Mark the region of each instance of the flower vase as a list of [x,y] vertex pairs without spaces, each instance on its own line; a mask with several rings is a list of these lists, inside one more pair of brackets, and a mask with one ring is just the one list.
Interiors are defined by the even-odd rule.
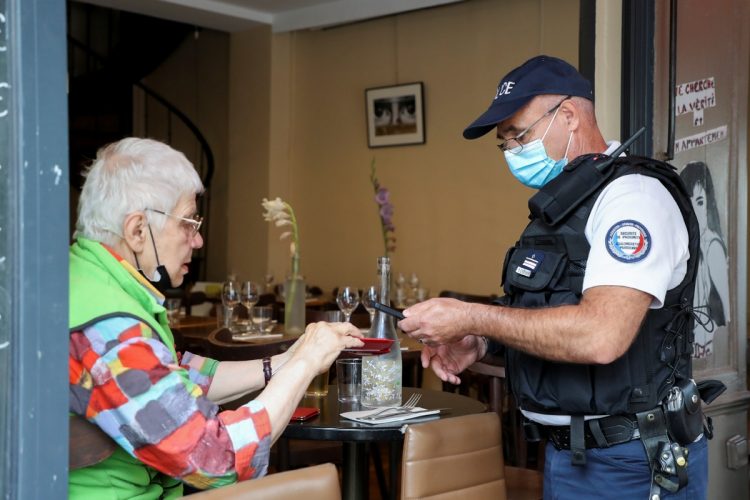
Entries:
[[294,279],[290,278],[286,278],[284,289],[284,298],[285,306],[284,323],[285,333],[290,334],[300,334],[304,332],[305,328],[305,309],[306,289],[304,280],[300,277]]

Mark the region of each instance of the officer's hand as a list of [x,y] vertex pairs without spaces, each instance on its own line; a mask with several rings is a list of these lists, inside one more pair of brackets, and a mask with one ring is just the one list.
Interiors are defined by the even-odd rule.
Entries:
[[409,336],[426,345],[436,345],[457,342],[470,333],[471,315],[471,304],[454,299],[444,298],[435,298],[417,304],[402,311],[406,318],[398,323],[399,328]]
[[455,343],[437,346],[431,346],[425,345],[421,353],[421,359],[423,368],[431,367],[436,375],[443,381],[457,385],[461,383],[461,379],[457,375],[463,371],[477,360],[480,354],[481,347],[483,343],[480,338],[473,335],[470,335]]

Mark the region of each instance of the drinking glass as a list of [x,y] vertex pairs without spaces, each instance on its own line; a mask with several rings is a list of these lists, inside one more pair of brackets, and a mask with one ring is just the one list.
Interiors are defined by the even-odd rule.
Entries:
[[253,308],[258,301],[260,293],[259,286],[255,283],[251,281],[244,281],[241,286],[240,293],[240,298],[241,304],[247,309],[249,321],[247,322],[250,324],[251,330],[255,330],[252,327],[252,316]]
[[262,334],[266,332],[271,322],[273,314],[273,306],[258,306],[253,308],[252,313],[252,321],[254,325],[258,332]]
[[328,390],[329,370],[327,370],[321,374],[316,375],[311,382],[305,392],[305,396],[310,397],[324,397],[328,394]]
[[174,328],[179,326],[179,317],[181,305],[181,299],[177,298],[167,298],[165,301],[165,307],[167,311],[167,317],[170,328]]
[[234,309],[240,302],[239,291],[239,287],[236,281],[232,280],[222,283],[222,292],[221,296],[224,309],[224,327],[231,327]]
[[369,314],[370,318],[370,324],[373,324],[375,312],[374,303],[379,301],[379,294],[377,288],[374,286],[369,286],[364,292],[362,298],[362,303],[366,309]]
[[345,317],[345,321],[349,323],[351,315],[359,304],[359,291],[354,287],[346,286],[340,288],[336,299],[338,307],[343,313]]
[[336,360],[336,369],[338,392],[338,399],[340,402],[353,403],[358,403],[360,400],[362,377],[361,379],[362,367],[362,358],[343,358]]

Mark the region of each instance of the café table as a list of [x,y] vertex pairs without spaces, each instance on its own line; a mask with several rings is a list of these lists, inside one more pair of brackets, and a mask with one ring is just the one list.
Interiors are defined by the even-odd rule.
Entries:
[[283,432],[282,438],[327,441],[341,441],[343,446],[342,483],[342,493],[345,500],[364,499],[368,496],[369,463],[367,448],[368,444],[381,442],[390,444],[390,487],[392,499],[397,497],[396,485],[399,444],[404,440],[405,425],[414,425],[421,422],[479,413],[487,411],[486,405],[474,399],[454,393],[407,387],[403,389],[403,402],[416,392],[422,395],[418,406],[426,409],[437,408],[448,408],[439,414],[397,422],[372,425],[352,421],[339,416],[343,412],[363,409],[357,404],[338,402],[337,386],[329,386],[328,394],[323,397],[305,397],[298,406],[319,408],[320,414],[307,422],[291,422]]
[[219,361],[236,361],[258,359],[279,354],[285,351],[299,338],[300,334],[287,334],[280,325],[276,325],[268,335],[263,335],[245,340],[233,340],[231,331],[224,327],[215,329],[208,335],[208,356]]

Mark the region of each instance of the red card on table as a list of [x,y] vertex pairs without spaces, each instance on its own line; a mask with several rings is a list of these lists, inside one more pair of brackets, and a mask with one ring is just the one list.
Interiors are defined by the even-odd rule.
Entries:
[[394,340],[391,339],[379,338],[360,338],[365,344],[361,347],[355,347],[344,349],[343,352],[365,355],[368,354],[376,355],[388,353]]

